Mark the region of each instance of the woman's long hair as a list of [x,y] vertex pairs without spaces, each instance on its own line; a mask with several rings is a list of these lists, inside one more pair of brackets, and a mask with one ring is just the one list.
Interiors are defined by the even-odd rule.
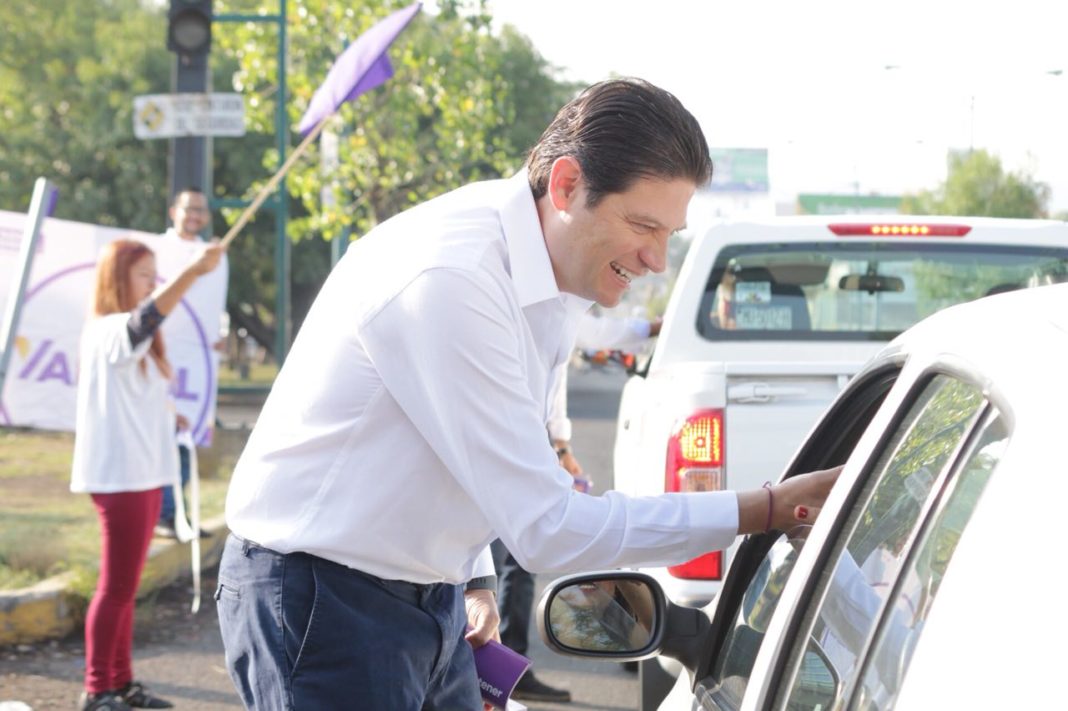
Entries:
[[[131,312],[137,305],[130,288],[132,266],[145,256],[154,254],[150,248],[139,241],[120,239],[109,243],[103,249],[97,264],[96,279],[92,311],[93,316],[98,317],[116,313]],[[149,354],[164,377],[169,379],[173,373],[167,358],[161,329],[157,329],[153,335]],[[142,372],[146,372],[146,364],[143,358],[140,364]]]

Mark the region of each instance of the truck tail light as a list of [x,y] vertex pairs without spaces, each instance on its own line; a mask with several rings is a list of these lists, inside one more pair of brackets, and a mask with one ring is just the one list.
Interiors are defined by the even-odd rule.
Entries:
[[[668,443],[665,477],[665,492],[694,492],[724,490],[725,486],[724,445],[723,433],[724,414],[722,409],[699,410],[680,423],[673,432]],[[679,578],[717,580],[722,578],[722,552],[714,552],[701,556],[681,565],[668,567],[669,574]]]

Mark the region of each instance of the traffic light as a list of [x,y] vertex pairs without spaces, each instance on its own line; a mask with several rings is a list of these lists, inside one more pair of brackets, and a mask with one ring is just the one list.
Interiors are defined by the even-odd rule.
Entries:
[[[171,92],[176,94],[191,93],[202,94],[208,92],[209,64],[213,15],[212,0],[170,0],[168,15],[167,48],[175,53],[172,68]],[[203,135],[179,135],[170,140],[168,161],[169,165],[169,193],[172,199],[178,190],[191,185],[209,189],[210,144]]]
[[168,20],[167,48],[179,55],[180,61],[188,62],[192,58],[206,55],[210,50],[212,21],[213,17],[212,0],[170,0]]

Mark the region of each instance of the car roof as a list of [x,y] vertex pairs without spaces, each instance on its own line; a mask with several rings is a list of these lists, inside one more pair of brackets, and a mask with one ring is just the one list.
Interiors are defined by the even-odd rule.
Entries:
[[980,376],[993,403],[1007,410],[1011,424],[1008,444],[958,544],[912,658],[897,708],[1040,708],[1063,695],[1063,654],[1054,650],[1068,632],[1068,606],[1062,600],[1060,549],[1068,497],[1068,471],[1062,441],[1066,438],[1064,409],[1068,406],[1068,284],[1028,289],[969,302],[939,312],[905,332],[885,349],[883,356],[906,354],[913,367],[926,363],[952,363]]
[[914,357],[924,354],[930,357],[943,352],[953,353],[971,362],[990,380],[1002,387],[1012,383],[1020,383],[1026,387],[1034,385],[1033,378],[1036,374],[1021,368],[1021,359],[1029,350],[1034,358],[1042,354],[1033,351],[1056,352],[1068,358],[1068,351],[1060,350],[1068,347],[1068,289],[1067,283],[1029,288],[977,299],[940,310],[912,326],[887,345],[883,352],[905,351]]

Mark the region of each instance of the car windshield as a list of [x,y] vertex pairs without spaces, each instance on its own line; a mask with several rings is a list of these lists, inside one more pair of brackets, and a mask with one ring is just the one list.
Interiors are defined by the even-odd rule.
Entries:
[[840,241],[804,243],[772,243],[730,246],[722,250],[712,270],[698,316],[698,331],[709,340],[888,340],[929,315],[948,306],[1005,291],[1068,281],[1068,249],[978,244],[932,244]]

